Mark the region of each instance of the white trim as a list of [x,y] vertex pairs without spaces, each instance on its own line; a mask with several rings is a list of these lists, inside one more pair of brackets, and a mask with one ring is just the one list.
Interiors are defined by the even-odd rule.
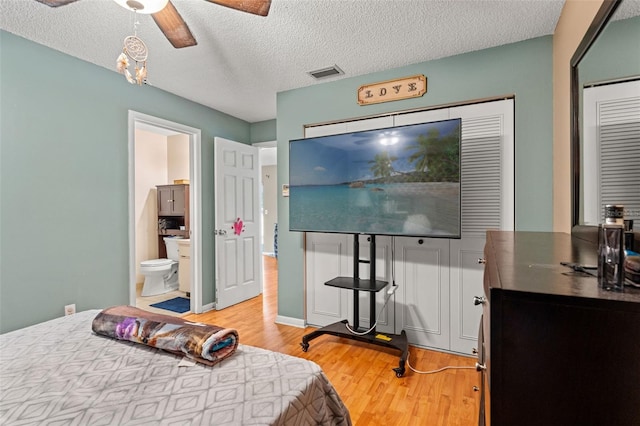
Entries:
[[210,303],[202,306],[202,311],[199,313],[202,313],[210,311],[215,309],[215,305],[214,303]]
[[251,146],[257,147],[260,148],[264,148],[277,147],[277,141],[266,141],[264,142],[259,142],[251,144]]
[[306,328],[306,325],[305,320],[291,317],[288,317],[277,315],[275,321],[276,325],[277,324],[292,326],[300,328]]
[[201,184],[202,180],[201,163],[201,130],[181,124],[155,117],[131,110],[128,110],[128,148],[129,224],[128,228],[129,236],[129,294],[130,304],[136,306],[136,272],[135,249],[135,133],[136,125],[151,126],[158,127],[166,131],[173,131],[189,135],[190,160],[190,184],[191,264],[191,313],[203,313],[202,298],[202,215],[202,205]]

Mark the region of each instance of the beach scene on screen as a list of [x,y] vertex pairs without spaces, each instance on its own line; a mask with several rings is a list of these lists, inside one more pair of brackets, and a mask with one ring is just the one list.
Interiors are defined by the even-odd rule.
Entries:
[[290,141],[289,158],[289,190],[290,230],[301,231],[452,237],[460,236],[460,118],[436,122]]

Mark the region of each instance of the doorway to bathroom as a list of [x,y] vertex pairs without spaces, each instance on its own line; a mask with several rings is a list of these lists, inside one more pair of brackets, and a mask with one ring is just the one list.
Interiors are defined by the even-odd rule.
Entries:
[[197,313],[202,312],[201,255],[201,242],[199,237],[201,228],[200,161],[201,153],[200,130],[136,112],[129,111],[129,206],[130,272],[130,304],[148,310],[170,315],[180,316],[189,311]]

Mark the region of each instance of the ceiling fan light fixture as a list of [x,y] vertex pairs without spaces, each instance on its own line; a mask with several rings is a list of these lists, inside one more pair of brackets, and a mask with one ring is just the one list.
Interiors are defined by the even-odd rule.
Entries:
[[118,4],[123,7],[129,10],[144,14],[152,14],[158,12],[166,7],[169,0],[113,0]]

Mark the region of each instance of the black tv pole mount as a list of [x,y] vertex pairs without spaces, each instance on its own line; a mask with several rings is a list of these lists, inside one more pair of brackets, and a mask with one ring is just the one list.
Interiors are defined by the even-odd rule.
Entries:
[[[398,367],[393,369],[399,379],[405,372],[405,365],[408,354],[408,341],[404,330],[399,334],[377,333],[374,326],[376,321],[376,293],[387,286],[388,282],[375,279],[376,273],[375,263],[376,255],[376,248],[375,235],[370,235],[370,260],[363,260],[359,258],[359,243],[358,234],[353,234],[354,239],[353,268],[353,277],[337,277],[324,284],[330,286],[354,291],[353,300],[353,330],[360,333],[368,329],[360,330],[359,321],[359,291],[369,292],[370,331],[365,334],[354,334],[347,329],[348,320],[343,320],[318,329],[303,336],[301,346],[304,353],[308,351],[310,341],[322,335],[327,334],[399,350],[401,354]],[[359,268],[362,263],[370,263],[370,270],[369,279],[359,279]]]

